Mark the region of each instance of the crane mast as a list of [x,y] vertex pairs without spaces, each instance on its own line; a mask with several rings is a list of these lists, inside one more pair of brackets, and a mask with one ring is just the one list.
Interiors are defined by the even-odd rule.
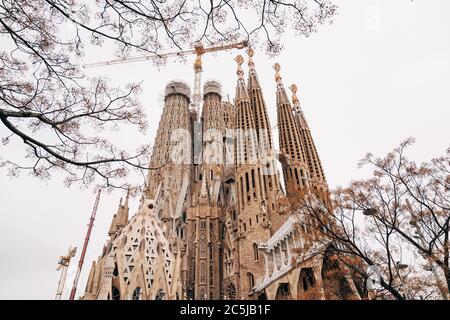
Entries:
[[99,188],[93,209],[88,226],[88,228],[85,239],[78,266],[74,280],[72,289],[70,295],[70,300],[74,300],[80,275],[84,261],[85,256],[90,237],[97,210],[100,198],[101,190]]
[[61,275],[58,284],[57,292],[56,295],[55,300],[61,300],[62,295],[67,275],[67,271],[68,267],[70,264],[71,259],[75,256],[77,248],[75,246],[74,248],[70,247],[66,256],[60,256],[60,258],[58,262],[58,266],[57,271],[61,270]]

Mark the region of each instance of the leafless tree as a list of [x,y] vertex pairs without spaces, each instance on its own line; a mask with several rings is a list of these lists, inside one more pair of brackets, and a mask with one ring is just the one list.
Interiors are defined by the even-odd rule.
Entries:
[[397,148],[382,158],[376,158],[369,153],[360,164],[374,167],[373,176],[369,179],[354,181],[346,188],[338,188],[332,192],[332,205],[327,205],[321,202],[320,198],[313,195],[297,200],[297,210],[321,236],[323,243],[333,243],[340,260],[350,269],[360,275],[367,277],[366,271],[368,266],[377,265],[381,270],[381,285],[385,290],[380,293],[397,299],[416,298],[439,298],[447,299],[450,285],[449,269],[450,173],[450,147],[443,156],[419,165],[405,157],[405,150],[415,141],[409,138]]
[[204,1],[169,0],[165,1],[145,0],[118,1],[110,0],[84,1],[66,0],[2,0],[0,5],[0,117],[2,140],[5,151],[12,141],[22,141],[26,151],[25,159],[12,159],[4,152],[0,161],[0,166],[7,169],[12,177],[23,171],[28,171],[37,177],[48,178],[55,171],[62,171],[66,176],[67,185],[76,182],[87,184],[99,180],[104,186],[126,187],[125,178],[131,169],[148,170],[149,146],[144,146],[132,153],[122,150],[108,138],[106,131],[130,124],[143,131],[147,126],[145,115],[137,97],[140,83],[134,83],[125,88],[112,88],[105,78],[89,79],[80,67],[86,46],[110,42],[117,45],[116,54],[120,57],[146,53],[158,54],[169,48],[186,49],[198,40],[210,45],[236,40],[247,40],[256,46],[258,42],[266,47],[268,53],[277,54],[281,48],[281,34],[287,30],[295,30],[299,36],[307,36],[316,31],[318,25],[331,20],[336,12],[336,6],[327,0],[267,1],[216,0]]

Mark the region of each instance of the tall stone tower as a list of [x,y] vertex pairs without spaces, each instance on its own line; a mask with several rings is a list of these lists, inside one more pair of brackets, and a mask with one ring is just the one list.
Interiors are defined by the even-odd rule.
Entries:
[[323,197],[323,200],[328,201],[329,195],[328,187],[322,166],[313,138],[302,109],[297,94],[298,87],[293,83],[290,87],[293,94],[292,99],[294,107],[294,117],[298,126],[305,151],[306,156],[311,188],[319,193]]
[[203,163],[197,167],[193,184],[191,205],[187,210],[187,276],[186,289],[187,297],[195,299],[220,299],[220,258],[222,209],[224,205],[223,191],[224,155],[223,139],[225,131],[224,105],[221,100],[221,85],[215,81],[207,81],[204,86],[204,100],[201,120],[203,125],[202,146]]
[[148,191],[147,195],[150,199],[154,199],[158,203],[157,212],[165,234],[169,238],[175,234],[182,213],[182,209],[186,200],[186,196],[189,185],[189,178],[191,170],[192,158],[192,125],[189,111],[190,95],[190,89],[188,85],[180,81],[173,81],[166,85],[165,94],[165,103],[157,133],[150,163],[150,167],[159,169],[150,171],[148,181]]
[[294,117],[293,111],[279,73],[280,69],[278,62],[274,67],[276,71],[275,79],[277,86],[276,94],[280,149],[281,153],[280,158],[282,164],[287,196],[294,196],[300,193],[304,193],[309,187],[309,175],[304,147],[299,128]]
[[247,89],[244,82],[242,66],[243,58],[239,55],[236,59],[238,65],[238,69],[237,73],[238,77],[235,101],[237,115],[236,118],[236,145],[235,150],[236,166],[237,196],[239,205],[238,224],[237,243],[239,274],[237,287],[237,291],[241,298],[247,298],[252,291],[256,279],[263,275],[263,271],[257,250],[258,242],[262,239],[268,239],[270,235],[270,224],[265,203],[266,196],[264,191],[262,169],[258,157],[258,141],[256,127],[254,120],[254,116]]
[[249,70],[248,85],[248,91],[257,139],[258,144],[258,164],[260,168],[262,183],[262,187],[264,190],[265,199],[263,199],[262,205],[267,208],[268,216],[272,229],[275,230],[284,222],[284,217],[280,217],[277,205],[277,201],[281,195],[280,190],[280,185],[276,163],[276,156],[273,145],[271,127],[266,105],[262,90],[258,78],[253,58],[254,52],[250,47],[247,51],[248,55],[248,66]]

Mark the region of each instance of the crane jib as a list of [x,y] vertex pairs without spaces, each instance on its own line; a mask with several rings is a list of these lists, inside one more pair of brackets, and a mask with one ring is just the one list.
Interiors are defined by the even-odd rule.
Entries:
[[83,68],[106,66],[128,63],[169,58],[172,57],[183,56],[192,54],[196,54],[200,56],[205,53],[212,52],[228,50],[233,49],[242,49],[249,46],[246,41],[242,41],[236,43],[216,46],[205,48],[200,44],[197,44],[195,49],[173,52],[164,53],[158,54],[157,53],[150,55],[143,56],[133,57],[122,59],[117,59],[101,62],[94,63],[90,63],[82,65]]

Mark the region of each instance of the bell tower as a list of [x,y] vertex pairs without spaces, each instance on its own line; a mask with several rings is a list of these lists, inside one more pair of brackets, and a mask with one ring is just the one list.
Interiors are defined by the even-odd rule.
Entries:
[[298,126],[294,118],[293,110],[286,93],[280,74],[280,66],[277,62],[274,66],[276,72],[275,77],[277,88],[276,94],[278,125],[279,131],[280,159],[282,164],[287,196],[290,197],[295,196],[304,192],[309,188],[309,174],[306,159],[305,151]]
[[257,247],[259,241],[268,239],[270,235],[270,227],[265,200],[264,184],[260,162],[258,158],[258,140],[252,107],[243,76],[242,64],[244,60],[239,54],[236,59],[238,66],[237,73],[238,77],[235,100],[236,110],[236,142],[235,149],[238,208],[237,239],[239,274],[237,288],[238,298],[248,299],[256,280],[264,275],[263,264],[259,259]]
[[329,201],[329,192],[328,187],[320,158],[318,153],[309,127],[300,104],[297,94],[298,89],[296,85],[294,83],[289,87],[292,92],[292,100],[294,108],[294,117],[298,127],[305,151],[308,169],[310,176],[310,181],[311,189],[316,192],[322,197],[325,202]]

